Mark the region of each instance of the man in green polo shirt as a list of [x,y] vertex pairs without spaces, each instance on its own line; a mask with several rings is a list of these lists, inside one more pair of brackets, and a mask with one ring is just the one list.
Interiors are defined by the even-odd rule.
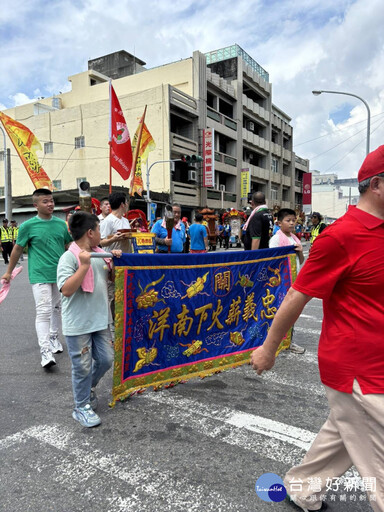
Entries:
[[12,271],[16,266],[25,246],[28,246],[28,271],[36,306],[36,330],[42,358],[41,365],[45,369],[56,364],[53,354],[62,352],[63,348],[58,338],[61,303],[60,293],[56,285],[57,275],[57,267],[59,259],[65,250],[65,246],[72,241],[65,222],[53,216],[54,204],[52,192],[47,189],[36,189],[32,197],[34,206],[37,210],[37,216],[30,219],[20,226],[17,240],[12,251],[9,264],[6,272],[2,277],[6,282],[10,282]]

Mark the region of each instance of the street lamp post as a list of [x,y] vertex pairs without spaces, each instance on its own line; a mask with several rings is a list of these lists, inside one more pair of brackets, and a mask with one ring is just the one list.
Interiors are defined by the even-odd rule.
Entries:
[[364,99],[357,95],[350,93],[338,91],[322,90],[313,90],[312,93],[313,94],[317,96],[323,93],[338,94],[350,96],[357,98],[363,102],[367,110],[367,129],[366,148],[366,152],[367,156],[370,151],[370,109],[367,103]]
[[147,192],[145,201],[147,202],[147,219],[149,222],[150,216],[150,207],[151,203],[150,192],[150,185],[149,183],[150,171],[153,166],[160,163],[171,163],[171,165],[175,165],[172,163],[179,161],[181,161],[181,159],[174,159],[172,160],[168,160],[156,161],[153,163],[148,167],[148,160],[147,163],[146,174]]

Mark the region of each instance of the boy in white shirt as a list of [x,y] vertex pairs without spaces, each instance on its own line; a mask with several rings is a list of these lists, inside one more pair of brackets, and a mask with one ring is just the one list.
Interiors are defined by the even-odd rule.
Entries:
[[[304,261],[303,248],[300,241],[294,233],[296,222],[296,215],[294,210],[286,208],[281,208],[277,214],[277,221],[280,229],[271,238],[269,242],[269,247],[271,248],[294,245],[297,256],[297,272]],[[288,350],[300,354],[304,353],[306,349],[292,342]],[[292,330],[292,337],[293,335],[293,328]]]
[[277,216],[277,221],[280,229],[270,238],[269,245],[270,248],[294,245],[297,253],[298,264],[297,267],[299,270],[304,261],[303,250],[301,243],[294,233],[296,222],[296,216],[294,210],[286,208],[279,209]]

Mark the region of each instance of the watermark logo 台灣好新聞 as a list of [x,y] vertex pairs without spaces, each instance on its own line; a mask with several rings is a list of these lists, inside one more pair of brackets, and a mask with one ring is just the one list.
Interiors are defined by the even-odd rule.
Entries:
[[255,491],[259,498],[266,502],[280,502],[284,500],[287,494],[286,488],[284,487],[283,480],[277,475],[273,473],[265,473],[257,479],[255,486]]

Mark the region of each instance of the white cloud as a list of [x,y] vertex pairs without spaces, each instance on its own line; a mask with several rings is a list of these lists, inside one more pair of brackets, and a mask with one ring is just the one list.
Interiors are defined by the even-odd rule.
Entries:
[[19,106],[34,101],[38,98],[37,97],[33,97],[31,98],[27,95],[25,93],[19,92],[17,93],[9,96],[9,99],[12,100],[12,106],[14,107]]

